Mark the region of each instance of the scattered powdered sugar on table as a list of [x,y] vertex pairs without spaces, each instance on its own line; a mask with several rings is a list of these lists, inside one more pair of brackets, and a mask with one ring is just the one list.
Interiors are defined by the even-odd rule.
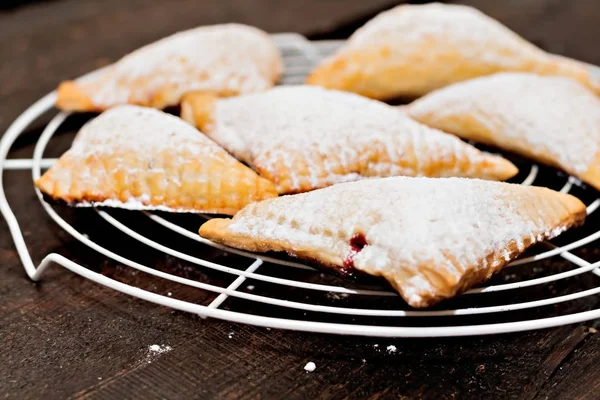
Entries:
[[[585,87],[570,79],[559,77],[547,77],[525,73],[501,73],[448,86],[418,100],[409,106],[409,114],[415,118],[468,139],[476,139],[482,136],[476,128],[467,132],[460,122],[467,119],[474,120],[481,124],[481,128],[492,133],[488,143],[519,152],[549,156],[565,170],[572,173],[582,173],[586,171],[597,153],[600,141],[600,99]],[[457,123],[448,123],[447,120],[457,120]]]
[[157,357],[162,354],[168,353],[172,350],[171,346],[167,345],[164,345],[155,344],[148,346],[146,359],[148,363],[150,363]]
[[304,366],[304,370],[308,372],[313,372],[316,368],[316,366],[314,362],[309,362]]
[[172,350],[172,348],[171,347],[167,345],[163,345],[153,344],[148,347],[148,351],[151,353],[156,354],[160,354],[168,352]]
[[386,349],[388,353],[395,353],[397,350],[396,346],[392,345],[388,345]]

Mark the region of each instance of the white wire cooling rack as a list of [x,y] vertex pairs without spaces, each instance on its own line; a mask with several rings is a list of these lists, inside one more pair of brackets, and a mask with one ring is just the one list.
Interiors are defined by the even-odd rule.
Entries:
[[[166,271],[145,265],[119,253],[94,239],[93,233],[84,233],[60,215],[63,207],[54,207],[43,201],[41,193],[35,189],[41,205],[51,218],[75,239],[118,264],[146,274],[152,279],[192,288],[206,294],[203,301],[195,302],[130,285],[74,262],[57,253],[49,254],[36,266],[29,253],[19,224],[7,201],[2,180],[4,170],[31,169],[34,181],[41,175],[41,170],[52,165],[56,159],[43,158],[44,150],[70,114],[60,112],[47,124],[37,142],[32,159],[7,159],[11,146],[30,124],[53,107],[56,94],[52,92],[35,103],[14,121],[0,141],[0,209],[7,223],[28,276],[37,282],[51,264],[56,264],[97,283],[150,302],[203,316],[268,327],[327,333],[391,337],[432,337],[478,335],[529,330],[552,327],[600,318],[599,298],[600,290],[600,261],[591,263],[572,253],[600,238],[596,210],[600,204],[598,192],[557,171],[509,156],[524,172],[516,179],[524,185],[544,185],[563,192],[572,192],[586,202],[588,214],[586,227],[563,235],[558,241],[535,247],[534,253],[516,261],[488,286],[476,288],[436,308],[428,310],[411,310],[390,288],[349,282],[331,277],[302,264],[290,260],[258,255],[224,247],[199,237],[196,231],[203,218],[196,216],[175,216],[157,213],[95,210],[106,229],[112,229],[152,249],[185,263],[184,271],[197,270],[204,271],[197,280],[180,270]],[[341,42],[310,42],[296,34],[273,35],[283,53],[285,64],[284,84],[300,84],[309,70],[324,56],[332,52]],[[202,256],[207,251],[217,252],[223,264]],[[148,223],[160,232],[152,237],[149,233]],[[210,272],[220,274],[218,279],[211,279]],[[184,251],[177,243],[188,242]],[[199,249],[200,256],[189,248]],[[192,224],[188,228],[181,218]],[[92,211],[76,210],[76,214]],[[561,258],[569,262],[556,262]]]

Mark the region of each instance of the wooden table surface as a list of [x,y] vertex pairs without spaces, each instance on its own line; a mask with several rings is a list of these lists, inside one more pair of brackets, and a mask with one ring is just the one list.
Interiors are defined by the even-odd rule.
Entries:
[[[595,329],[600,321],[526,333],[469,338],[433,339],[383,339],[344,337],[264,329],[194,316],[138,300],[92,283],[59,267],[51,268],[40,284],[27,280],[4,221],[0,218],[0,387],[0,398],[262,398],[437,398],[600,398],[600,336]],[[29,3],[0,11],[0,133],[31,103],[54,88],[61,80],[74,77],[111,62],[135,48],[176,31],[203,24],[236,21],[255,25],[271,32],[296,31],[314,38],[343,38],[377,12],[399,2],[387,0],[330,0],[326,1],[228,0],[211,1],[177,0],[166,2],[135,0],[62,0]],[[461,2],[477,6],[543,48],[600,65],[597,39],[600,35],[600,2],[593,0],[474,0]],[[43,211],[34,195],[29,171],[9,171],[4,178],[7,196],[21,223],[30,252],[37,263],[49,252],[57,252],[122,281],[158,292],[172,291],[175,297],[193,296],[184,288],[173,288],[123,267],[86,248],[55,225]],[[114,233],[92,212],[80,211],[66,215],[79,229],[93,228],[97,242],[121,241],[126,253],[142,263],[166,270],[181,268],[181,262]],[[10,157],[30,157],[35,141],[46,118],[41,120],[16,143]],[[58,136],[50,155],[57,155],[69,145],[70,134]],[[600,260],[597,244],[583,249]],[[170,351],[152,352],[149,345],[169,346]],[[309,360],[318,366],[311,374],[303,370]],[[190,276],[201,280],[203,272],[189,271]],[[393,354],[381,350],[390,345],[397,347]],[[193,301],[203,301],[197,290]],[[589,307],[600,307],[597,297]],[[217,274],[209,279],[225,279]],[[216,252],[208,257],[223,257]]]

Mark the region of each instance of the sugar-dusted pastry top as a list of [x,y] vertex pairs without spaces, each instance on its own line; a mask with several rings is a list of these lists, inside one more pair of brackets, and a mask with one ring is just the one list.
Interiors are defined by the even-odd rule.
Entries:
[[294,256],[314,261],[338,270],[357,270],[387,279],[412,307],[424,307],[453,296],[489,278],[534,243],[554,237],[572,226],[582,224],[586,214],[585,206],[577,198],[548,189],[472,179],[449,178],[445,179],[394,177],[341,184],[308,193],[282,197],[248,205],[232,219],[214,219],[207,222],[200,229],[201,236],[223,244],[252,251],[284,251]]
[[501,73],[452,85],[434,92],[412,103],[407,109],[410,116],[425,124],[457,135],[463,138],[489,144],[522,154],[547,164],[563,169],[600,189],[600,99],[586,88],[571,79],[560,77],[546,77],[525,73]]
[[279,51],[268,34],[256,28],[239,24],[225,24],[200,27],[178,33],[145,46],[127,55],[105,70],[91,77],[62,83],[58,90],[57,107],[68,110],[93,111],[103,110],[119,104],[133,104],[161,108],[178,104],[186,92],[197,90],[214,93],[220,96],[227,96],[266,90],[278,80],[282,71],[282,63]]
[[219,100],[203,94],[185,96],[182,105],[182,117],[193,123],[237,158],[248,164],[262,176],[274,182],[279,193],[294,193],[312,190],[341,182],[373,177],[402,175],[417,176],[460,176],[504,180],[516,174],[516,167],[503,158],[484,153],[452,136],[417,123],[388,105],[353,94],[310,86],[280,86],[265,92]]
[[196,129],[177,117],[152,109],[135,106],[120,106],[105,112],[82,127],[71,147],[36,183],[37,187],[50,198],[79,206],[106,206],[133,209],[144,209],[183,212],[198,212],[232,214],[251,202],[277,196],[273,185],[239,162]]
[[469,6],[433,3],[425,5],[401,5],[379,14],[354,33],[339,51],[316,68],[308,78],[308,83],[330,88],[356,92],[372,98],[385,99],[402,96],[416,97],[449,84],[502,71],[525,71],[548,75],[561,75],[568,76],[600,92],[600,78],[592,76],[587,66],[579,62],[547,53],[528,42],[497,21]]

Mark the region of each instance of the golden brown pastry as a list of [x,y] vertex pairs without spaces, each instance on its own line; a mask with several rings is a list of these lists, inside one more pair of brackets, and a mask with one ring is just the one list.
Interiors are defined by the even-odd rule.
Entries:
[[56,106],[64,110],[85,111],[100,111],[119,104],[134,104],[162,109],[179,103],[183,94],[189,91],[198,90],[214,93],[220,97],[267,90],[278,80],[282,71],[282,63],[279,51],[267,33],[253,27],[237,24],[226,24],[201,27],[178,33],[143,47],[124,57],[103,71],[88,78],[64,82],[59,86]]
[[498,180],[508,179],[517,173],[517,168],[505,159],[482,152],[452,136],[417,123],[386,104],[349,93],[329,90],[311,86],[282,86],[260,93],[224,99],[204,94],[187,94],[182,103],[182,117],[198,127],[237,158],[274,183],[279,194],[304,192],[342,182],[368,178],[400,175],[441,177],[448,176],[475,177]]
[[357,271],[385,278],[412,307],[426,307],[453,296],[491,277],[533,244],[556,236],[570,227],[582,224],[586,214],[585,206],[575,197],[544,188],[470,179],[448,178],[442,179],[394,177],[341,184],[304,194],[283,197],[249,205],[231,219],[212,219],[202,226],[199,233],[203,237],[222,244],[255,252],[284,251],[293,256],[316,262],[341,272],[351,273]]
[[429,126],[455,134],[462,138],[492,145],[521,154],[543,163],[562,169],[600,190],[600,100],[590,91],[573,80],[560,77],[546,77],[524,73],[501,73],[452,85],[434,92],[414,102],[405,109],[411,117]]
[[593,76],[585,64],[545,52],[522,38],[495,20],[471,7],[459,5],[446,5],[436,3],[425,5],[402,5],[381,13],[355,32],[339,52],[326,60],[314,70],[308,78],[307,83],[329,88],[355,92],[375,99],[388,99],[398,97],[417,97],[449,84],[502,71],[515,71],[532,72],[544,75],[560,75],[570,77],[600,93],[600,80]]
[[87,124],[81,129],[69,150],[35,184],[42,192],[51,198],[80,206],[106,206],[140,210],[159,210],[177,212],[192,212],[233,214],[249,203],[276,196],[276,191],[270,182],[257,176],[253,171],[240,163],[194,128],[180,119],[157,110],[135,106],[120,106],[105,112]]

